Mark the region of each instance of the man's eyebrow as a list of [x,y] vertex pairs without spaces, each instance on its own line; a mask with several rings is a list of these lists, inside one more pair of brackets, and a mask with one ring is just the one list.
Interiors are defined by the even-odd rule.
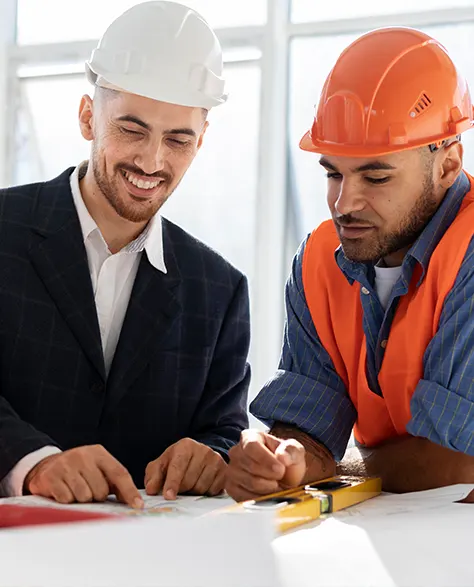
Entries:
[[142,120],[135,116],[131,115],[125,115],[118,117],[117,121],[118,120],[124,122],[130,122],[136,124],[144,129],[149,131],[151,130],[151,126]]
[[[368,171],[393,170],[397,169],[390,164],[382,161],[374,160],[352,169],[350,170],[354,173],[360,173]],[[325,168],[334,172],[338,172],[337,168],[325,158],[323,156],[318,162]]]
[[390,170],[394,170],[397,168],[387,163],[379,160],[375,160],[369,162],[354,169],[351,171],[358,173],[367,171]]
[[[139,126],[146,130],[151,131],[152,127],[144,121],[133,115],[124,115],[117,118],[117,120],[124,122],[130,122]],[[174,128],[165,130],[163,134],[174,135],[180,135],[182,134],[190,136],[194,138],[196,137],[196,132],[190,128],[185,127],[181,128]]]
[[165,130],[164,133],[165,134],[177,135],[181,134],[188,135],[192,137],[196,137],[196,133],[193,129],[189,128],[178,128],[174,129]]
[[337,168],[326,159],[327,158],[321,157],[319,161],[320,165],[329,170],[337,172]]

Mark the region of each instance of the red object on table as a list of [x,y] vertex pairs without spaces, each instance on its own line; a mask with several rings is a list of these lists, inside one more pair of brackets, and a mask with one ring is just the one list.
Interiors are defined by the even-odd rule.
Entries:
[[101,512],[83,511],[66,508],[45,507],[37,506],[26,506],[14,504],[2,504],[0,507],[0,529],[25,526],[41,525],[89,521],[104,519],[113,519],[119,517],[115,515]]

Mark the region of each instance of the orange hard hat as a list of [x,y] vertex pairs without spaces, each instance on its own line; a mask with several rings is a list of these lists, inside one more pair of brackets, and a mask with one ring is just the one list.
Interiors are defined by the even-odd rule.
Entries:
[[325,82],[311,130],[301,140],[300,147],[305,150],[333,156],[364,157],[377,156],[432,144],[439,145],[445,140],[456,136],[473,126],[473,108],[467,83],[457,70],[444,47],[431,37],[417,30],[403,27],[378,29],[363,35],[343,51]]

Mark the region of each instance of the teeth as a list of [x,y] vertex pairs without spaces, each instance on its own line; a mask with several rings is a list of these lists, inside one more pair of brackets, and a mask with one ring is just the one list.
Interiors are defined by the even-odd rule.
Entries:
[[133,174],[125,171],[124,175],[128,181],[140,189],[153,189],[160,184],[162,180],[160,178],[156,181],[152,182],[143,180],[139,178]]

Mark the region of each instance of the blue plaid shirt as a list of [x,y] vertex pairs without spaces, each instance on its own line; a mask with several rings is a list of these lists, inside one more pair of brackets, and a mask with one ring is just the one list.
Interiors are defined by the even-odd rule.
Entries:
[[[329,355],[319,340],[305,298],[302,280],[302,263],[306,240],[297,252],[286,288],[286,306],[287,316],[281,360],[278,370],[250,406],[251,413],[270,426],[276,421],[294,425],[328,447],[338,461],[342,459],[357,415],[344,384],[336,371]],[[411,399],[411,417],[407,429],[410,434],[427,438],[438,444],[474,456],[474,238],[470,244],[453,287],[446,299],[439,323],[438,331],[425,351],[423,363],[424,373]],[[382,341],[388,338],[398,299],[407,293],[414,267],[418,262],[423,270],[422,281],[433,252],[446,230],[451,225],[470,186],[468,178],[463,173],[448,191],[441,205],[418,239],[404,258],[401,274],[393,289],[385,311],[375,292],[373,265],[348,261],[340,247],[335,252],[337,264],[350,283],[357,281],[371,293],[360,297],[364,315],[363,326],[367,341],[367,379],[373,392],[382,395],[377,378],[384,356]]]

